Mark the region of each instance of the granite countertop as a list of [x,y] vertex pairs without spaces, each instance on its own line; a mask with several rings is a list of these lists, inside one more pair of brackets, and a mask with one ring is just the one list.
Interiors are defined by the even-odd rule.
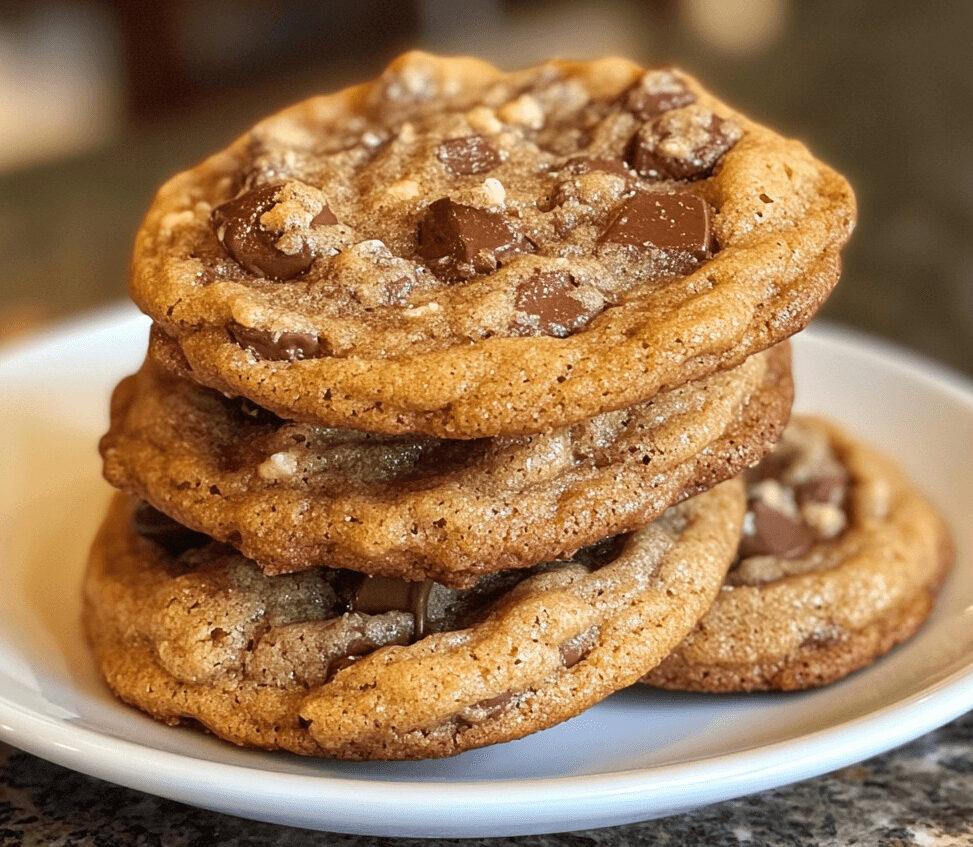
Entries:
[[319,833],[251,821],[189,807],[89,778],[0,744],[0,845],[51,844],[81,847],[124,844],[217,847],[230,844],[296,846],[327,843],[338,847],[368,844],[517,845],[524,847],[548,845],[731,845],[748,844],[796,847],[807,845],[874,845],[878,847],[973,845],[973,715],[972,711],[948,725],[898,749],[825,776],[659,820],[606,829],[519,838],[428,841]]

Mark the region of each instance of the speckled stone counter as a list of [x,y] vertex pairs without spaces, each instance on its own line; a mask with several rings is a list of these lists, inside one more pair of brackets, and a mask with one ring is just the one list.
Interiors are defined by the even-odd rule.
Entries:
[[133,844],[178,847],[193,845],[337,845],[341,847],[368,844],[409,845],[431,844],[550,845],[730,845],[747,844],[796,847],[807,845],[874,845],[878,847],[973,845],[973,711],[950,724],[896,750],[818,778],[668,818],[614,828],[518,838],[427,841],[318,833],[250,821],[197,809],[111,785],[64,769],[0,743],[0,845],[45,844],[84,847]]

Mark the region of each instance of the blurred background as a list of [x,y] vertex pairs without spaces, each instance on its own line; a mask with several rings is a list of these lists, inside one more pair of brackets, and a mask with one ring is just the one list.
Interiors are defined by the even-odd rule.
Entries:
[[124,297],[128,255],[139,220],[161,180],[221,147],[262,116],[295,100],[371,77],[395,54],[413,46],[444,53],[473,53],[511,69],[554,56],[577,59],[618,53],[642,62],[677,62],[742,111],[808,143],[816,153],[849,176],[858,193],[861,222],[846,255],[844,279],[824,310],[827,317],[885,336],[973,374],[973,49],[973,3],[881,0],[482,0],[0,0],[0,339],[58,317]]

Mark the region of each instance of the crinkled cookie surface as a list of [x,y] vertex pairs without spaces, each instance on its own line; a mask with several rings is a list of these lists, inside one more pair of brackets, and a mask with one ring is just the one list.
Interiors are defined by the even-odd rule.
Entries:
[[525,571],[487,576],[471,590],[457,592],[436,584],[419,585],[322,568],[270,577],[230,548],[180,527],[118,494],[92,549],[84,584],[84,624],[101,672],[116,695],[166,723],[198,722],[218,736],[242,745],[347,759],[434,758],[520,737],[568,719],[639,678],[680,642],[711,604],[733,555],[744,512],[743,485],[732,479],[666,512],[659,520],[633,534],[585,550],[572,559]]
[[374,82],[303,102],[260,123],[226,150],[163,186],[137,237],[131,280],[133,298],[181,348],[197,380],[230,394],[242,395],[288,419],[383,432],[467,438],[543,431],[648,400],[657,392],[736,364],[804,327],[838,279],[839,251],[855,223],[854,199],[846,181],[803,147],[755,124],[707,94],[692,78],[672,69],[646,70],[619,58],[586,63],[553,62],[509,75],[472,59],[445,59],[414,53],[399,58]]
[[174,376],[150,361],[118,387],[112,403],[112,427],[101,443],[106,478],[185,524],[236,546],[270,574],[323,565],[410,579],[432,578],[454,586],[470,585],[484,573],[570,556],[577,549],[609,535],[640,528],[671,505],[751,466],[770,450],[788,419],[793,392],[787,343],[731,368],[656,396],[653,400],[546,434],[466,440],[381,435],[284,421],[240,398],[230,398]]
[[941,517],[893,462],[824,420],[799,416],[789,426],[778,448],[748,475],[748,509],[736,561],[716,602],[688,639],[643,681],[668,688],[713,691],[808,688],[832,682],[866,665],[913,635],[931,612],[936,593],[953,559],[953,541]]

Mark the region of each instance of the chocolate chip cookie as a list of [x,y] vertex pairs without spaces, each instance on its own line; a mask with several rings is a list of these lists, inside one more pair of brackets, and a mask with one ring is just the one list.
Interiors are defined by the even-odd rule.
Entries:
[[585,548],[570,559],[526,570],[489,575],[466,591],[323,568],[270,577],[233,549],[186,529],[125,495],[117,495],[93,547],[84,584],[84,623],[101,672],[116,695],[166,723],[194,722],[237,744],[345,759],[403,759],[448,756],[470,748],[513,739],[564,721],[641,677],[681,641],[712,602],[733,556],[745,509],[743,485],[736,478],[671,509],[647,528]]
[[324,564],[409,579],[432,578],[455,587],[471,586],[483,573],[522,567],[564,556],[601,538],[642,527],[672,504],[754,465],[775,443],[787,420],[793,395],[787,342],[734,367],[656,396],[653,400],[545,434],[464,440],[382,435],[285,421],[241,398],[232,398],[171,375],[151,360],[115,390],[111,429],[100,443],[108,482],[144,499],[181,522],[237,547],[272,574]]
[[779,447],[748,476],[748,509],[736,561],[716,602],[687,640],[643,680],[667,688],[709,691],[792,690],[827,684],[863,667],[915,633],[926,618],[953,556],[952,540],[941,518],[891,461],[822,420],[802,417],[791,422]]
[[804,327],[839,278],[839,253],[855,222],[854,198],[846,181],[798,144],[757,125],[707,94],[692,78],[672,69],[645,69],[621,59],[550,63],[508,75],[483,62],[410,53],[397,60],[374,82],[308,100],[265,120],[225,150],[162,187],[138,235],[131,275],[132,297],[158,324],[154,345],[177,344],[196,379],[227,394],[243,396],[287,419],[385,433],[467,438],[549,431],[647,401],[660,392],[737,364]]

